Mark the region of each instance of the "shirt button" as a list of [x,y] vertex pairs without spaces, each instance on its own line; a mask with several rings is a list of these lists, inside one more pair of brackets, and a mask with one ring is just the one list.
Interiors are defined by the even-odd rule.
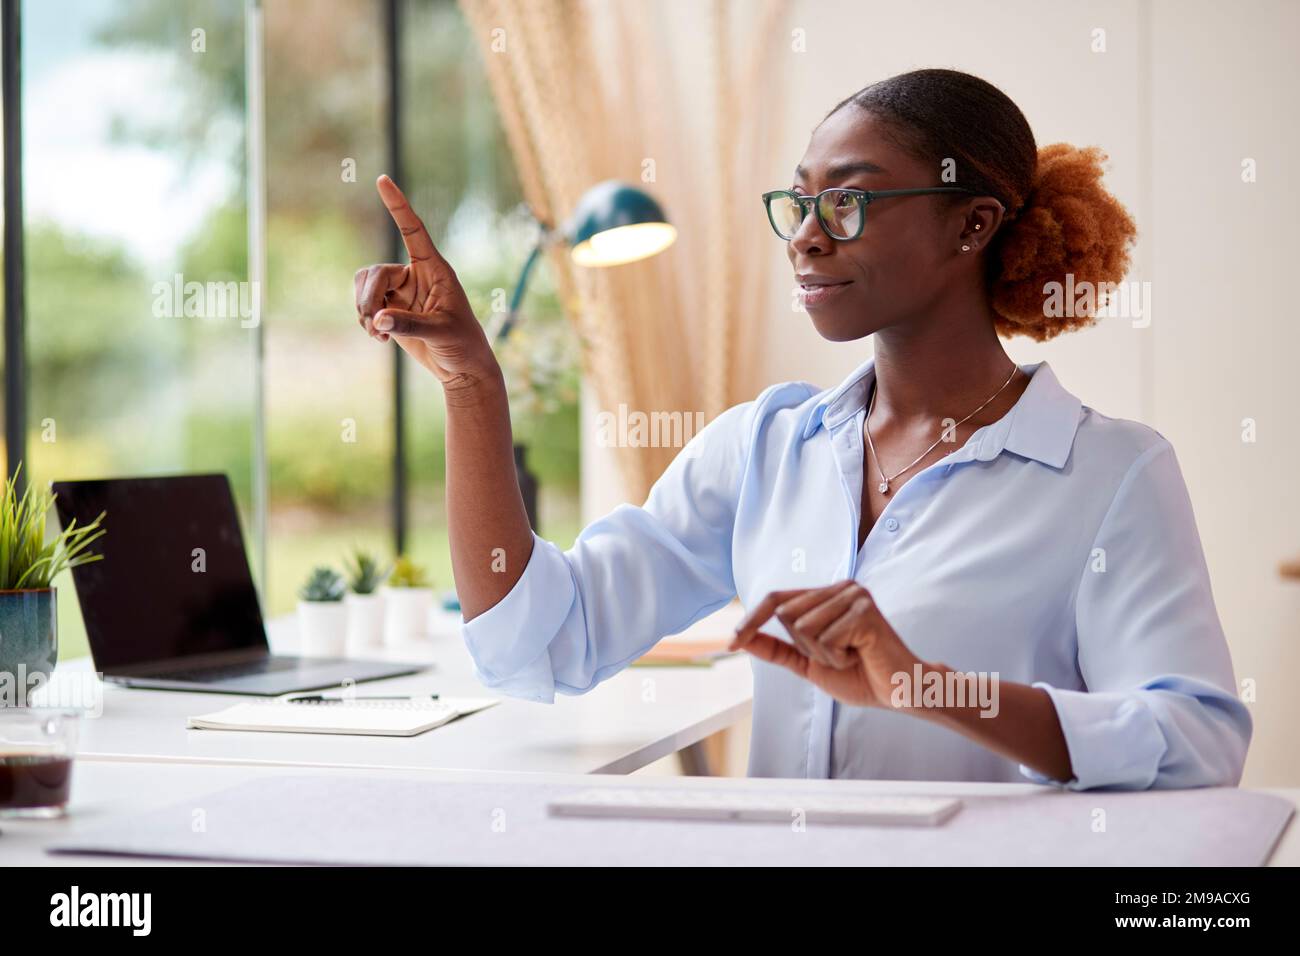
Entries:
[[900,523],[895,519],[893,517],[886,519],[885,524],[886,530],[892,533],[897,531]]

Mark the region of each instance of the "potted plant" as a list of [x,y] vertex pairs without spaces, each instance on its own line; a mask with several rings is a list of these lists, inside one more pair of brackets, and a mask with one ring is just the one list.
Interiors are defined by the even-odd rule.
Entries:
[[0,675],[8,675],[17,687],[26,688],[34,673],[43,684],[53,671],[57,657],[57,619],[56,590],[50,582],[64,570],[102,559],[102,555],[89,553],[86,548],[106,533],[101,524],[104,512],[88,525],[78,527],[74,519],[67,528],[46,538],[46,517],[56,497],[50,492],[27,487],[20,497],[17,492],[17,472],[5,484],[0,506]]
[[347,614],[343,601],[345,590],[343,578],[330,567],[316,567],[299,592],[298,614],[302,655],[312,657],[336,657],[344,654],[347,623]]
[[392,571],[384,591],[386,608],[384,628],[385,642],[388,646],[396,646],[426,636],[428,628],[428,618],[433,602],[433,588],[425,569],[404,556],[399,556],[394,563]]
[[580,391],[581,365],[579,340],[554,297],[547,297],[542,301],[535,295],[527,321],[518,323],[502,338],[500,324],[493,329],[494,345],[507,387],[512,432],[516,439],[513,449],[516,473],[531,528],[539,530],[538,507],[539,480],[527,461],[527,448],[543,446],[554,427],[562,422],[564,411],[576,405]]
[[349,650],[372,648],[383,643],[384,600],[378,589],[388,575],[389,568],[382,568],[372,553],[355,547],[353,552],[343,563],[349,591],[345,598],[345,605],[347,609],[347,632],[346,645]]

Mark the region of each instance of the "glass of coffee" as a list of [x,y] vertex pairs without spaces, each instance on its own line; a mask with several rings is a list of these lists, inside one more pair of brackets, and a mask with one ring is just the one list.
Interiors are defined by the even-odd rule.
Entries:
[[64,815],[69,797],[72,765],[76,747],[79,714],[74,711],[34,707],[0,707],[0,818],[25,817],[48,818]]

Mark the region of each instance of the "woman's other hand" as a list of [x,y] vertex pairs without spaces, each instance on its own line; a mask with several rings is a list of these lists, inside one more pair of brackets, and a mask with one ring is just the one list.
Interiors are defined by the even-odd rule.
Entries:
[[380,196],[402,235],[411,264],[377,264],[359,270],[354,277],[358,321],[371,336],[385,342],[391,335],[409,355],[439,378],[447,392],[498,379],[501,371],[482,326],[477,320],[454,270],[438,252],[426,228],[396,184],[386,175],[376,181]]
[[[729,649],[742,649],[756,657],[789,670],[849,705],[894,708],[890,698],[898,684],[895,675],[905,675],[904,688],[912,684],[916,664],[925,664],[908,649],[877,607],[869,592],[855,581],[847,580],[825,587],[771,592],[739,625]],[[759,629],[774,616],[784,627],[795,643],[788,643]]]

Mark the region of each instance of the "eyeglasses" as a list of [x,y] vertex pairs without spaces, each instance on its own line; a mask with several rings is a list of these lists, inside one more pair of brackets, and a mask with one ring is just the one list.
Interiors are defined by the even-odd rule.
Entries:
[[763,199],[772,228],[780,238],[787,241],[793,239],[806,216],[810,205],[815,207],[817,218],[824,232],[832,239],[843,241],[853,240],[861,235],[865,222],[867,205],[880,198],[941,193],[976,193],[961,187],[931,187],[927,188],[879,190],[871,191],[841,188],[829,188],[814,196],[798,194],[787,190],[772,191],[763,194]]

